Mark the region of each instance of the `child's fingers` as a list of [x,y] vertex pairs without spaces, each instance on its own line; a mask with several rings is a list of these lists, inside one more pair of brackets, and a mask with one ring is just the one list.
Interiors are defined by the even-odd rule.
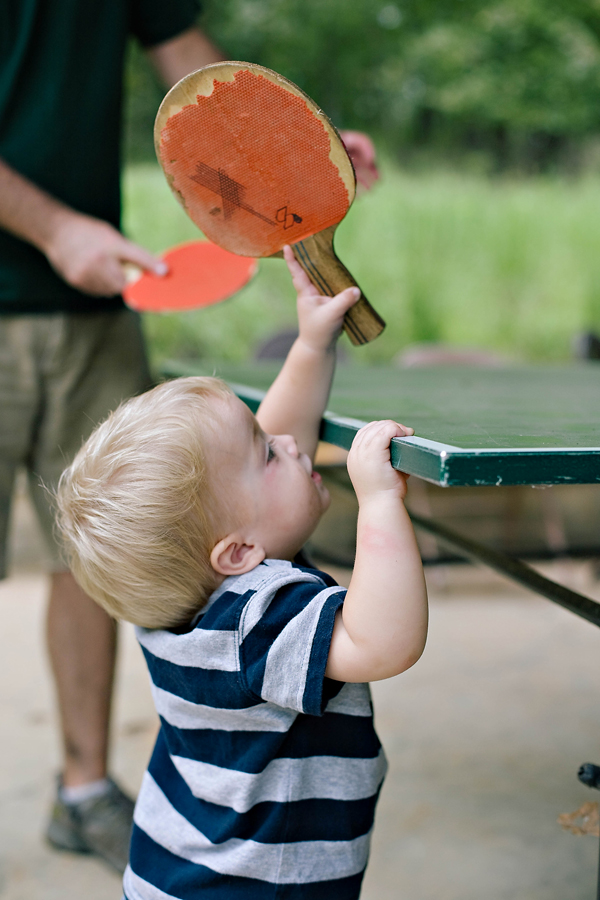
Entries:
[[359,299],[361,295],[361,290],[355,286],[346,289],[325,302],[331,312],[336,315],[343,316]]
[[355,435],[350,453],[369,456],[374,454],[376,456],[383,452],[388,459],[391,440],[396,437],[406,437],[414,434],[414,429],[389,420],[381,420],[372,422],[360,429]]
[[283,249],[283,254],[291,276],[295,290],[299,293],[303,291],[309,290],[313,293],[317,294],[318,292],[296,259],[290,246],[286,244]]
[[[298,294],[308,292],[315,296],[319,296],[319,292],[297,260],[290,245],[285,245],[283,249],[283,255],[291,275],[294,286]],[[323,300],[334,314],[342,316],[355,304],[360,297],[360,289],[356,287],[348,288],[331,298],[323,296]]]
[[365,426],[356,434],[355,439],[363,443],[367,443],[385,441],[390,441],[395,437],[405,437],[414,435],[414,429],[391,420],[378,420],[370,423]]

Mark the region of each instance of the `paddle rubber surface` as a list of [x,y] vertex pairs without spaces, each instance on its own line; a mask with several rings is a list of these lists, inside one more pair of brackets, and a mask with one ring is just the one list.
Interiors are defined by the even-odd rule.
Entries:
[[211,240],[235,253],[254,257],[271,256],[287,244],[293,244],[337,223],[343,218],[353,199],[330,156],[331,146],[330,136],[323,122],[310,106],[311,101],[256,73],[242,69],[229,81],[215,81],[210,96],[197,95],[196,100],[169,117],[160,134],[159,154],[163,168],[190,217]]
[[129,307],[141,312],[172,312],[190,310],[214,304],[233,296],[252,278],[257,269],[257,261],[231,253],[208,241],[195,241],[171,249],[162,257],[169,267],[168,273],[161,277],[145,272],[140,278],[125,289],[123,296]]

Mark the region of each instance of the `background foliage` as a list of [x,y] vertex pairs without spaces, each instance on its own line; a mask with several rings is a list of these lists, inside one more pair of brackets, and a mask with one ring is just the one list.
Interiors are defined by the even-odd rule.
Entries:
[[[388,362],[411,341],[441,341],[482,346],[514,359],[566,359],[575,333],[600,328],[600,177],[594,155],[600,152],[600,0],[214,0],[203,0],[202,28],[234,59],[257,61],[289,76],[320,104],[339,127],[364,129],[374,136],[385,164],[381,183],[356,202],[338,231],[337,251],[389,324],[382,338],[356,351],[345,342],[348,355],[358,362]],[[293,293],[282,262],[265,260],[258,277],[239,297],[206,311],[179,316],[147,317],[146,325],[156,363],[168,357],[220,356],[238,360],[250,356],[268,334],[294,323]],[[156,251],[199,235],[171,197],[153,157],[152,130],[156,109],[164,93],[139,49],[132,44],[127,72],[126,151],[130,162],[125,181],[125,228],[132,237]]]
[[[600,0],[397,0],[204,0],[200,25],[216,40],[230,58],[254,61],[273,68],[292,79],[320,104],[339,127],[364,129],[375,134],[394,155],[404,155],[413,148],[437,146],[445,150],[485,152],[495,167],[543,168],[564,160],[577,161],[581,140],[600,131]],[[140,52],[133,51],[129,65],[130,101],[128,113],[131,152],[137,158],[149,156],[151,124],[162,91],[147,73]]]
[[[385,165],[380,184],[356,200],[336,234],[337,251],[388,324],[383,334],[370,345],[354,349],[344,337],[345,354],[356,363],[391,362],[407,343],[437,341],[486,347],[512,360],[568,359],[574,333],[600,324],[600,268],[598,211],[600,207],[600,177],[591,175],[574,181],[551,177],[491,179],[471,173],[428,171],[408,173]],[[192,314],[145,317],[156,363],[168,358],[219,357],[238,361],[252,356],[261,341],[276,330],[295,325],[294,293],[283,261],[261,259],[258,277],[234,299]],[[198,236],[197,230],[172,197],[159,168],[147,164],[128,168],[125,184],[125,227],[129,234],[154,251]]]

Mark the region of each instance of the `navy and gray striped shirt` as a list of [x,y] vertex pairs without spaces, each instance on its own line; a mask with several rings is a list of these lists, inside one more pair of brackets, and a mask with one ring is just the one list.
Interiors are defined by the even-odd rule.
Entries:
[[209,600],[194,628],[184,633],[136,629],[150,673],[155,704],[161,720],[161,729],[136,805],[129,866],[124,877],[126,900],[255,900],[304,900],[356,900],[367,860],[377,795],[385,774],[386,760],[374,729],[368,684],[343,684],[324,677],[335,615],[346,593],[326,574],[279,560],[267,560],[247,574],[227,579]]

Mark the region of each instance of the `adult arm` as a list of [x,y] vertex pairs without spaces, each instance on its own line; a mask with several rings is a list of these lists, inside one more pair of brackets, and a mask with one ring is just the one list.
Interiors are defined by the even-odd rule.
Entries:
[[[42,252],[60,277],[73,287],[85,293],[100,296],[111,296],[122,292],[126,282],[123,263],[131,263],[140,268],[164,274],[165,265],[143,248],[126,239],[117,229],[103,220],[78,212],[43,190],[0,159],[0,227],[33,245]],[[148,52],[161,77],[170,85],[189,72],[205,64],[223,59],[219,51],[194,27],[174,38],[153,47]]]
[[196,27],[192,27],[176,37],[149,48],[147,54],[162,81],[170,88],[186,75],[208,64],[223,61],[225,58],[219,49]]
[[0,227],[33,245],[43,253],[57,273],[69,284],[82,292],[100,296],[111,296],[119,293],[126,284],[122,264],[130,263],[160,274],[164,273],[164,264],[142,248],[124,238],[113,226],[101,220],[75,211],[37,186],[0,159]]

